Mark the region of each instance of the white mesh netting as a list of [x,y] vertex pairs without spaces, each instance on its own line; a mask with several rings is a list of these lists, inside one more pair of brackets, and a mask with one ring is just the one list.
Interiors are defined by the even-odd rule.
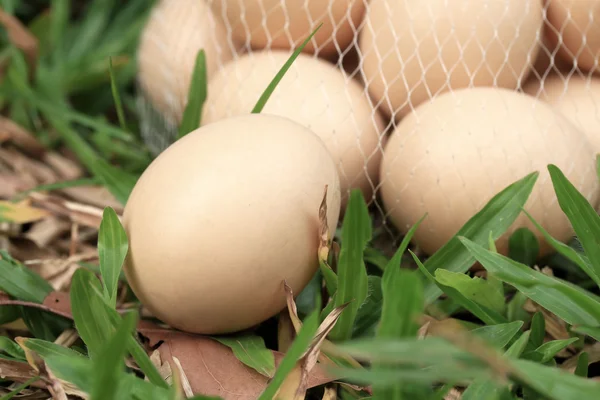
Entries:
[[[595,206],[599,200],[594,158],[600,146],[600,0],[166,0],[158,1],[143,33],[138,52],[143,136],[149,147],[157,154],[174,140],[185,105],[197,50],[204,49],[207,57],[208,93],[202,120],[204,124],[241,113],[249,113],[263,91],[287,59],[319,23],[324,24],[284,78],[262,112],[283,115],[309,127],[323,139],[337,163],[343,189],[361,188],[379,226],[396,239],[425,214],[429,213],[414,239],[424,252],[433,253],[497,192],[536,169],[541,173],[526,209],[557,239],[567,241],[571,235],[570,227],[557,203],[546,166],[555,163]],[[524,214],[515,227],[526,226],[537,233]]]

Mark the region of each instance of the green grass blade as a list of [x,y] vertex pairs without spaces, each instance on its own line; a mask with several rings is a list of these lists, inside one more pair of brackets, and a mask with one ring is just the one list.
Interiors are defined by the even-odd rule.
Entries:
[[[502,236],[517,218],[529,197],[538,177],[540,172],[533,172],[520,180],[510,185],[492,198],[483,209],[473,216],[459,231],[454,237],[434,254],[425,261],[424,265],[428,271],[432,272],[440,268],[455,272],[466,272],[476,260],[462,245],[458,239],[459,236],[464,236],[481,245],[487,245],[490,232],[491,231],[495,240]],[[443,293],[436,285],[430,283],[426,287],[425,292],[426,304],[430,304]]]
[[[539,242],[536,236],[527,228],[523,227],[515,230],[509,239],[509,257],[514,260],[530,266],[532,266],[537,260],[539,252]],[[527,212],[524,209],[523,212]]]
[[91,169],[91,170],[104,184],[111,193],[122,206],[126,204],[130,195],[138,180],[138,176],[133,175],[113,166],[102,159],[97,159]]
[[[382,280],[383,304],[381,318],[376,334],[380,338],[393,338],[416,337],[420,326],[418,318],[422,315],[424,307],[424,298],[422,281],[414,271],[399,268],[400,264],[395,265],[391,263],[386,266]],[[400,400],[404,398],[410,398],[405,387],[406,383],[399,383],[391,387],[381,388],[377,386],[373,386],[373,399],[379,399]]]
[[81,357],[85,358],[85,356],[78,352],[67,347],[51,342],[43,340],[32,338],[24,338],[20,340],[20,344],[25,347],[29,350],[34,352],[44,359],[48,357],[54,356],[58,356],[70,358],[74,358]]
[[181,138],[201,126],[202,111],[207,97],[207,72],[206,55],[204,50],[200,49],[197,54],[194,68],[188,93],[188,101],[183,114],[181,123],[179,127],[178,137]]
[[51,0],[50,23],[50,27],[49,34],[52,51],[49,53],[54,57],[52,57],[54,64],[60,63],[64,63],[63,57],[66,55],[64,51],[64,41],[69,24],[70,11],[71,9],[71,0]]
[[288,374],[292,371],[300,357],[308,347],[312,340],[318,328],[319,320],[319,311],[315,310],[304,320],[301,328],[278,367],[272,379],[269,384],[261,394],[257,400],[272,400],[283,383]]
[[0,290],[19,300],[37,303],[41,304],[49,293],[53,291],[52,286],[40,276],[30,269],[19,263],[8,262],[2,254],[3,259],[0,259]]
[[99,357],[97,357],[94,363],[94,369],[95,373],[92,382],[92,389],[90,395],[90,400],[101,400],[115,398],[124,375],[125,369],[124,359],[126,354],[127,341],[127,337],[131,336],[135,328],[138,319],[137,312],[133,311],[125,314],[122,319],[120,325],[105,346]]
[[542,364],[547,362],[554,358],[556,355],[558,353],[567,347],[579,340],[579,338],[575,337],[570,339],[558,340],[554,340],[544,343],[532,352],[523,354],[523,358],[535,361]]
[[535,349],[539,347],[543,344],[546,335],[545,328],[545,321],[544,317],[542,313],[538,311],[533,316],[531,321],[530,330],[531,332],[528,349]]
[[93,360],[102,350],[103,344],[111,335],[113,327],[104,309],[104,301],[101,295],[102,291],[100,283],[92,272],[84,269],[78,269],[73,276],[70,292],[70,298],[73,318],[79,335],[86,345],[90,356]]
[[383,301],[382,282],[381,277],[374,275],[368,275],[368,289],[366,299],[358,310],[353,329],[352,337],[370,336],[375,335],[376,327],[380,319],[382,311]]
[[[462,293],[451,286],[447,286],[442,283],[428,271],[424,265],[413,252],[409,250],[419,269],[430,282],[434,284],[444,293],[458,304],[469,311],[483,322],[491,325],[504,323],[508,322],[502,315],[464,296]],[[440,269],[435,272],[438,273],[443,270]]]
[[526,331],[512,344],[506,352],[505,355],[508,357],[518,359],[524,351],[529,341],[530,335],[530,331]]
[[279,83],[287,72],[293,63],[308,43],[321,27],[323,24],[322,22],[305,40],[293,53],[279,71],[261,95],[251,112],[254,113],[260,113],[266,104],[268,100],[276,88]]
[[16,359],[22,360],[26,360],[25,354],[22,348],[15,342],[8,337],[4,336],[0,336],[0,353],[3,352],[9,356]]
[[234,336],[216,336],[212,338],[218,341],[232,350],[237,359],[266,377],[272,378],[275,371],[275,360],[272,351],[267,348],[262,337],[255,335],[238,335]]
[[529,298],[570,324],[575,325],[589,325],[600,326],[600,303],[593,297],[586,294],[583,290],[575,288],[556,278],[548,276],[499,254],[491,252],[479,245],[465,238],[460,238],[461,241],[486,270],[494,274],[497,278],[514,287]]
[[576,234],[584,249],[593,270],[593,275],[589,276],[596,282],[600,282],[600,246],[597,245],[600,241],[600,217],[594,208],[566,177],[559,168],[554,165],[549,165],[548,168],[559,204],[571,223]]
[[470,277],[464,273],[460,273],[439,269],[435,271],[435,279],[446,287],[451,287],[462,294],[462,296],[499,314],[503,313],[505,309],[505,300],[503,294],[496,289],[492,284],[483,278],[476,277]]
[[588,377],[589,355],[587,352],[584,351],[580,353],[580,354],[577,361],[577,365],[574,374],[581,377],[586,378]]
[[366,203],[362,194],[363,193],[356,189],[351,192],[344,218],[342,227],[341,248],[337,267],[338,279],[338,287],[335,299],[335,308],[350,302],[339,318],[329,337],[335,340],[342,340],[349,339],[352,335],[352,331],[358,310],[366,299],[368,288],[368,278],[363,256],[364,250],[371,239],[372,235],[371,221]]
[[471,330],[471,332],[487,342],[489,345],[502,350],[516,335],[524,324],[521,320],[508,323],[485,326]]
[[518,381],[524,384],[534,390],[539,394],[550,400],[571,400],[592,399],[597,397],[600,392],[600,382],[579,377],[563,370],[559,368],[545,366],[529,360],[515,360],[511,363],[518,371]]
[[112,13],[110,12],[114,7],[116,0],[98,0],[88,3],[87,9],[81,21],[74,32],[73,42],[70,47],[68,54],[68,58],[72,62],[78,61],[96,49],[100,40],[102,34],[110,23]]
[[119,122],[122,130],[127,132],[127,126],[126,124],[124,111],[121,99],[116,82],[115,81],[115,76],[113,66],[112,57],[109,57],[109,73],[111,85],[111,89],[112,93]]
[[116,307],[118,285],[122,267],[128,251],[128,240],[124,229],[115,211],[110,207],[105,207],[98,235],[98,249],[100,269],[104,286],[104,292],[107,300],[112,307]]
[[524,212],[549,244],[560,254],[565,257],[579,267],[583,271],[598,285],[600,285],[600,278],[594,270],[587,256],[578,252],[574,249],[566,244],[559,241],[552,237],[526,210]]

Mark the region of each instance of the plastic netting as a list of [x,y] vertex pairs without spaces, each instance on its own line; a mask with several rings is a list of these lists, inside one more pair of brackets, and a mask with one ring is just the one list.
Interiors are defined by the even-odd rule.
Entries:
[[[250,111],[258,98],[290,54],[320,23],[324,24],[278,86],[263,112],[284,115],[309,127],[323,139],[337,163],[343,189],[361,188],[380,230],[396,240],[425,214],[429,214],[414,239],[425,252],[434,252],[497,192],[533,171],[541,172],[526,209],[556,239],[569,240],[571,229],[557,202],[546,166],[555,163],[592,204],[597,205],[599,191],[594,158],[600,147],[600,0],[158,0],[142,35],[138,52],[143,137],[156,155],[174,140],[186,101],[196,53],[203,48],[207,56],[208,98],[204,107],[203,124]],[[514,228],[525,226],[540,235],[524,214]]]

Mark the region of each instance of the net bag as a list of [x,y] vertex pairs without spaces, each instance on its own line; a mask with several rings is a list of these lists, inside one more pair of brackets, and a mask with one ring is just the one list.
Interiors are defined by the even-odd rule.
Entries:
[[[306,126],[322,138],[336,163],[344,193],[360,188],[372,212],[379,232],[395,241],[427,213],[413,240],[422,252],[432,255],[499,191],[534,171],[541,173],[525,209],[557,240],[568,241],[574,233],[558,204],[546,165],[554,163],[592,204],[598,207],[599,191],[595,160],[600,147],[600,0],[160,0],[155,4],[140,40],[138,58],[139,107],[142,114],[142,135],[149,148],[157,155],[175,140],[184,110],[197,51],[205,50],[209,93],[202,113],[202,124],[250,112],[258,98],[295,49],[321,24],[320,28],[277,87],[262,112],[285,116]],[[518,228],[527,227],[540,239],[542,254],[550,249],[526,215],[522,215],[497,244],[499,252],[506,251],[509,235]]]

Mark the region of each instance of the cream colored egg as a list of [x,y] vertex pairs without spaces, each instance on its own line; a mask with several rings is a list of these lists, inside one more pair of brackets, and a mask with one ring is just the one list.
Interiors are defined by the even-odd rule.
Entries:
[[207,76],[212,76],[219,67],[233,58],[240,46],[232,41],[220,20],[215,17],[205,1],[193,0],[159,0],[152,10],[141,35],[138,50],[138,80],[143,93],[154,107],[169,121],[176,124],[180,122],[187,100],[192,75],[198,51],[203,49],[206,55]]
[[256,49],[292,49],[302,44],[314,30],[322,23],[323,25],[304,49],[305,52],[329,56],[342,53],[353,41],[364,16],[366,5],[369,0],[208,0],[216,14],[222,17],[224,24],[230,28],[234,37]]
[[585,77],[580,75],[563,76],[553,73],[543,80],[543,87],[539,81],[528,83],[523,89],[525,93],[539,98],[547,102],[569,119],[576,127],[586,134],[595,152],[600,154],[600,77],[592,76]]
[[[391,136],[385,150],[381,166],[381,193],[384,205],[393,223],[404,233],[424,215],[429,213],[414,236],[414,242],[431,255],[451,239],[466,222],[479,211],[498,193],[514,182],[535,171],[540,174],[525,208],[555,239],[562,241],[569,241],[573,234],[571,225],[559,206],[547,168],[547,164],[555,164],[595,207],[599,198],[599,185],[595,170],[595,156],[585,136],[562,115],[543,102],[525,94],[507,89],[486,87],[462,89],[446,93],[431,101],[423,104],[401,121]],[[521,214],[508,231],[497,242],[498,251],[506,255],[509,235],[520,227],[528,227],[540,240],[542,256],[550,251],[550,247],[525,214]]]
[[124,270],[132,289],[142,303],[159,319],[175,328],[194,333],[217,334],[238,331],[251,327],[275,315],[287,305],[283,281],[298,295],[318,269],[319,211],[326,184],[328,188],[327,206],[330,235],[334,233],[340,210],[340,194],[339,181],[334,163],[320,139],[308,129],[284,117],[252,114],[230,118],[201,127],[173,144],[155,159],[139,179],[125,207],[123,223],[129,238],[130,247]]
[[542,0],[372,0],[359,39],[363,70],[369,90],[387,115],[399,120],[422,102],[448,90],[476,86],[496,86],[516,89],[530,72],[539,50],[538,40],[543,24]]
[[549,36],[554,43],[560,45],[560,55],[570,62],[577,61],[577,66],[582,70],[600,72],[600,0],[547,0],[547,19],[552,28],[549,32]]
[[[346,77],[342,70],[327,62],[306,54],[300,54],[280,81],[261,113],[283,116],[301,124],[317,134],[324,142],[337,166],[342,188],[344,206],[351,188],[361,189],[367,201],[370,201],[377,183],[378,170],[382,152],[380,143],[385,127],[382,117],[372,107],[364,88],[355,80]],[[249,113],[272,80],[291,55],[289,51],[263,51],[244,55],[224,67],[209,83],[207,100],[202,121],[208,123],[232,116]]]

